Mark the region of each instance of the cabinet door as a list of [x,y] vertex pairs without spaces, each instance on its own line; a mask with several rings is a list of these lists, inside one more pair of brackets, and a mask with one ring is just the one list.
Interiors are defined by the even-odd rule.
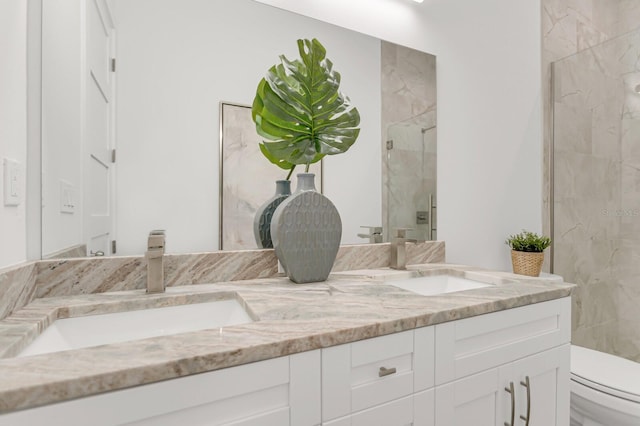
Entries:
[[435,389],[432,389],[414,394],[413,398],[414,410],[414,417],[412,425],[415,426],[435,426]]
[[351,426],[351,417],[350,415],[341,418],[332,420],[327,422],[323,422],[321,426]]
[[512,375],[516,390],[516,424],[531,426],[563,426],[569,424],[569,368],[570,358],[569,345],[563,345],[522,359],[512,364]]
[[413,396],[410,396],[371,408],[352,415],[351,426],[411,426],[413,423],[413,412],[414,408],[413,401]]
[[483,426],[504,426],[500,418],[502,395],[505,391],[500,385],[499,369],[492,369],[447,384],[436,387],[435,404],[435,426],[460,426],[464,425]]
[[[269,413],[265,413],[247,418],[241,420],[226,424],[223,426],[281,426],[290,424],[289,410],[286,408],[282,408]],[[198,423],[190,423],[187,419],[181,418],[177,424],[193,425]],[[204,420],[203,425],[208,424]]]
[[359,412],[351,415],[329,421],[323,423],[323,426],[434,426],[434,407],[435,403],[434,396],[435,392],[434,389],[422,392],[371,408]]

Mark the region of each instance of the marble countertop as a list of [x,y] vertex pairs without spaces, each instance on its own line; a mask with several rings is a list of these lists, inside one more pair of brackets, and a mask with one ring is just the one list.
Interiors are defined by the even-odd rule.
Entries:
[[[333,274],[326,282],[299,285],[284,278],[274,278],[172,287],[162,294],[148,295],[142,290],[37,299],[0,323],[0,382],[0,413],[37,406],[124,388],[355,341],[368,338],[569,296],[573,286],[552,277],[533,278],[460,265],[442,264],[411,265],[408,271],[395,271],[387,269],[352,271]],[[54,319],[233,298],[242,304],[255,321],[250,323],[61,352],[12,359]],[[471,290],[434,296],[422,296],[388,285],[387,279],[444,273],[460,276],[496,285]]]

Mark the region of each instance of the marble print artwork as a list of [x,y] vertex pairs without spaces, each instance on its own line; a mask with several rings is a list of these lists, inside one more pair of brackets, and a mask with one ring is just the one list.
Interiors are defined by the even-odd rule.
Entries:
[[[285,179],[288,172],[270,163],[259,150],[259,143],[263,141],[256,131],[251,116],[251,107],[221,102],[221,125],[222,129],[221,200],[221,249],[230,250],[255,249],[257,245],[253,231],[253,222],[256,210],[276,192],[276,180]],[[316,174],[315,183],[317,191],[321,192],[322,173],[321,162],[311,165],[309,172]],[[304,166],[298,166],[291,179],[291,191],[296,191],[296,172],[304,172]]]

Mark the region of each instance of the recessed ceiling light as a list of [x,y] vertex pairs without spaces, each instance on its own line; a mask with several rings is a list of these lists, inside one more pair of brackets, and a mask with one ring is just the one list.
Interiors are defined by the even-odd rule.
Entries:
[[425,0],[414,0],[412,1],[419,3],[421,3]]

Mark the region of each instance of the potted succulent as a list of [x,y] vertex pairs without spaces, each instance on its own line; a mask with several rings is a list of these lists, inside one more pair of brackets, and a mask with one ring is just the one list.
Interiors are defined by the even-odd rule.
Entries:
[[551,239],[546,236],[542,236],[530,231],[523,230],[522,232],[514,235],[510,235],[505,242],[511,249],[511,256],[514,273],[524,275],[537,277],[540,273],[544,259],[544,250],[551,245]]
[[269,161],[288,172],[287,181],[297,165],[305,165],[305,173],[298,174],[298,184],[295,192],[282,201],[274,210],[270,222],[270,234],[275,252],[290,279],[297,283],[323,281],[327,279],[336,256],[340,242],[342,226],[338,211],[330,200],[315,190],[314,174],[309,173],[309,166],[327,156],[346,152],[355,142],[359,134],[360,114],[340,90],[341,76],[333,67],[333,63],[326,57],[326,48],[317,40],[299,39],[297,43],[300,58],[290,61],[284,55],[280,56],[281,63],[271,67],[264,78],[259,82],[252,108],[252,116],[257,132],[263,139],[259,149]]

